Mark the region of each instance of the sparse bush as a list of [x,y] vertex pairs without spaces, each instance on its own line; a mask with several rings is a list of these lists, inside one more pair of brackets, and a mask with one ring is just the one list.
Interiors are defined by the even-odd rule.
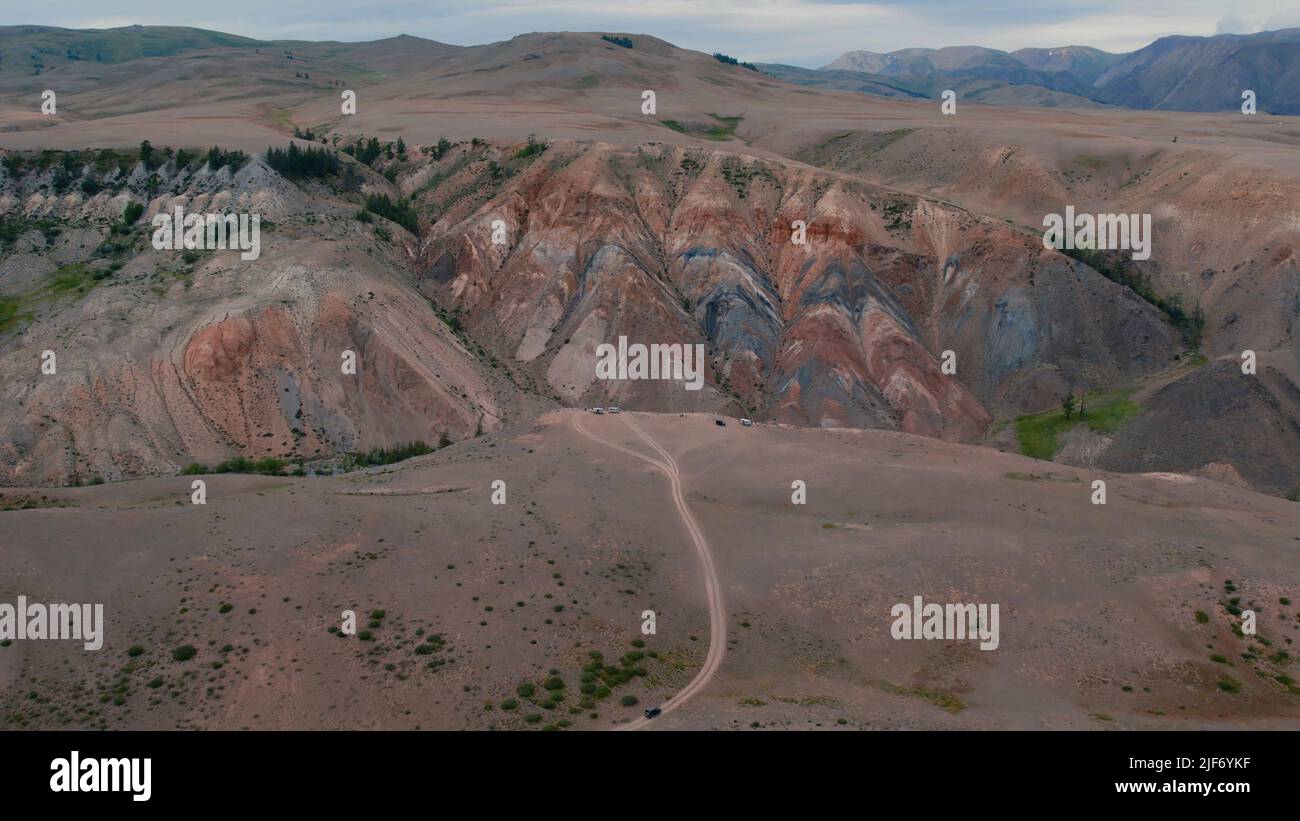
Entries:
[[197,649],[192,645],[186,644],[176,648],[172,652],[172,658],[177,661],[187,661],[191,659],[197,654]]
[[542,141],[539,142],[534,135],[529,135],[527,145],[517,151],[514,155],[514,159],[525,159],[545,152],[549,147],[549,143]]

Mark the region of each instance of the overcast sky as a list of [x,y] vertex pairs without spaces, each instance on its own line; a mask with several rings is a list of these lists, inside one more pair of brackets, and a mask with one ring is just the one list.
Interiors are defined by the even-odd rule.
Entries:
[[33,5],[7,0],[0,3],[0,25],[31,23],[80,28],[104,28],[135,24],[195,26],[264,39],[370,40],[404,33],[461,45],[494,42],[532,31],[615,31],[650,34],[688,48],[708,52],[721,51],[752,62],[783,62],[817,68],[848,50],[888,51],[901,48],[979,45],[1010,50],[1026,46],[1088,45],[1111,51],[1130,51],[1168,34],[1245,33],[1300,25],[1300,0],[1041,0],[902,0],[870,3],[844,0],[567,0],[226,0],[193,3],[144,0],[61,0]]

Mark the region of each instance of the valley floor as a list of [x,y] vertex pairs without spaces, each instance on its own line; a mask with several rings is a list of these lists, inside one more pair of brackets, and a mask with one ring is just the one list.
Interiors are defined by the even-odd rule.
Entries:
[[[107,624],[103,650],[86,652],[78,642],[18,640],[0,648],[0,727],[521,729],[546,728],[1082,728],[1300,728],[1293,643],[1300,630],[1300,505],[1195,476],[1098,472],[894,432],[715,423],[714,415],[637,413],[603,417],[560,411],[405,462],[336,477],[182,476],[77,488],[4,489],[0,517],[0,601],[103,602]],[[890,609],[919,595],[929,602],[999,604],[999,647],[982,651],[974,641],[892,639]],[[1257,613],[1258,635],[1240,635],[1240,610]],[[358,635],[337,635],[345,609],[356,612]],[[190,504],[194,479],[206,481],[206,505]],[[672,706],[652,722],[636,720],[654,705]],[[1106,504],[1092,504],[1097,479],[1106,483]],[[805,483],[806,504],[792,503],[796,482]],[[647,610],[654,612],[655,633],[641,632]]]

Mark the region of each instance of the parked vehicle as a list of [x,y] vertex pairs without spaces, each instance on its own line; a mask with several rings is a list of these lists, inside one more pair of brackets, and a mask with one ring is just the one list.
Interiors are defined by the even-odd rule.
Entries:
[[617,406],[610,406],[607,413],[614,414],[620,413],[620,408]]
[[597,408],[593,408],[593,413],[598,415],[602,415],[605,413],[604,409],[600,407],[595,407]]
[[651,707],[653,708],[645,709],[644,714],[646,719],[652,719],[660,715],[662,712],[661,708],[657,707]]
[[752,420],[745,418],[741,418],[740,423],[744,426],[752,426],[753,424]]
[[722,419],[718,419],[714,421],[716,425],[725,427],[726,426],[726,422]]

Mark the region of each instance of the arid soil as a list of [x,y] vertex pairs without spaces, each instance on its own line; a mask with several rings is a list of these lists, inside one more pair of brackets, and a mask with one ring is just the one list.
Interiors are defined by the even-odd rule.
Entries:
[[[1300,699],[1278,677],[1295,677],[1296,606],[1300,569],[1296,505],[1211,480],[1174,474],[1131,475],[1079,470],[898,432],[715,425],[710,415],[582,416],[583,437],[564,410],[502,435],[490,435],[396,466],[333,478],[208,477],[208,505],[190,505],[190,477],[143,480],[93,488],[20,491],[52,506],[3,512],[4,599],[104,601],[108,625],[104,650],[87,653],[69,643],[21,641],[0,649],[5,726],[485,728],[618,727],[687,687],[709,655],[710,617],[701,565],[663,473],[636,454],[662,459],[637,428],[673,457],[686,503],[712,551],[724,603],[726,654],[709,684],[650,728],[1081,728],[1297,727]],[[891,640],[890,608],[919,594],[930,601],[999,603],[1000,646],[984,652],[973,642]],[[594,650],[611,669],[643,669],[599,699],[580,690]],[[385,612],[368,640],[330,634],[344,610]],[[1259,636],[1238,636],[1228,606],[1258,612]],[[1091,504],[1091,481],[1107,482],[1107,504]],[[807,482],[807,504],[791,504],[791,482]],[[655,636],[640,633],[645,609],[657,612]],[[492,482],[506,482],[506,504],[492,505]],[[170,654],[187,643],[198,653],[184,662]]]

